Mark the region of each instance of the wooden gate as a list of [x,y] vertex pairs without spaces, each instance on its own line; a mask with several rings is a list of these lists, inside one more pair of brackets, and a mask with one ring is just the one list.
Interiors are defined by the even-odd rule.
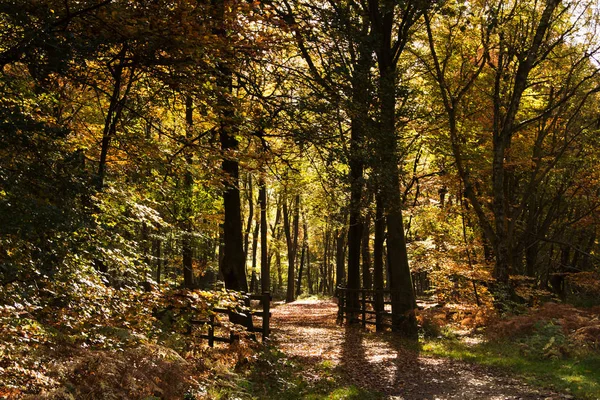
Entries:
[[[385,327],[392,328],[391,317],[392,319],[391,306],[391,295],[392,291],[388,290],[350,289],[345,287],[339,286],[336,291],[338,296],[338,322],[343,323],[345,317],[348,322],[360,322],[364,328],[368,325],[375,325],[379,330]],[[358,304],[353,307],[348,304],[348,296],[351,294],[357,294]]]
[[[213,347],[215,342],[232,343],[239,338],[232,329],[229,332],[229,337],[215,335],[215,328],[223,326],[216,317],[217,314],[227,315],[230,322],[243,326],[245,330],[251,333],[253,338],[255,338],[255,333],[261,333],[263,343],[268,339],[270,332],[269,324],[271,315],[270,310],[271,297],[270,292],[264,292],[260,295],[241,293],[241,300],[247,310],[242,313],[236,312],[226,308],[212,308],[212,313],[208,320],[200,320],[190,321],[195,325],[206,326],[208,330],[206,334],[199,335],[200,338],[207,339],[210,347]],[[251,300],[260,300],[260,310],[254,310],[251,307]],[[254,321],[254,317],[260,317],[260,326],[255,326]]]

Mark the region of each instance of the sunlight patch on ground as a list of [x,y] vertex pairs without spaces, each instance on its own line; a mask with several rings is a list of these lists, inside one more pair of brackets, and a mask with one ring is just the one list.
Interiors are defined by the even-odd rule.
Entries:
[[[377,341],[365,341],[364,345],[365,351],[365,358],[369,363],[374,364],[388,363],[392,362],[398,358],[397,353],[390,347],[381,342]],[[396,370],[395,365],[390,369]]]
[[471,377],[466,380],[470,386],[481,386],[488,385],[490,384],[489,380],[484,380],[473,377]]
[[465,399],[477,400],[481,399],[524,400],[543,399],[548,397],[522,383],[474,365],[437,357],[423,356],[407,347],[398,337],[389,333],[380,334],[366,331],[357,325],[341,325],[336,322],[337,306],[333,301],[305,299],[296,302],[279,306],[273,309],[274,338],[283,352],[303,366],[305,377],[317,381],[324,371],[332,372],[334,368],[346,375],[352,385],[384,394],[388,399],[405,400],[438,399],[442,400]]

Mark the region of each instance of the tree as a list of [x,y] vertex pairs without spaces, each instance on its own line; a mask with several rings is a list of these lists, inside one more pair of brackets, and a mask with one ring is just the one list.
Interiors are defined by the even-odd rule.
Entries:
[[399,163],[396,130],[397,73],[397,64],[410,38],[412,27],[427,9],[428,3],[403,2],[385,1],[368,1],[368,11],[373,27],[373,35],[379,75],[377,88],[379,99],[379,119],[378,123],[379,133],[374,139],[376,152],[379,157],[375,167],[381,189],[380,195],[386,216],[388,261],[390,276],[390,287],[392,291],[393,329],[398,330],[409,336],[416,336],[417,328],[414,312],[416,305],[408,262],[401,207],[402,207],[399,185]]
[[[582,49],[590,47],[572,44],[569,38],[581,29],[586,18],[586,5],[576,12],[558,1],[550,0],[539,5],[524,1],[511,4],[500,1],[487,10],[476,8],[470,10],[458,5],[449,5],[441,11],[458,22],[463,17],[463,24],[448,23],[444,28],[428,14],[426,20],[430,58],[425,64],[438,87],[446,115],[449,140],[457,171],[465,186],[465,194],[473,208],[486,239],[494,249],[495,262],[493,274],[499,284],[508,285],[509,274],[517,272],[524,243],[536,234],[531,230],[535,224],[529,214],[529,222],[523,221],[524,211],[533,205],[538,190],[574,141],[591,126],[580,117],[584,105],[594,97],[598,89],[593,82],[599,70],[590,63],[591,53]],[[490,154],[481,162],[487,173],[475,178],[470,172],[477,167],[471,160],[475,155],[463,144],[476,140],[488,146],[486,139],[469,137],[465,129],[468,125],[476,128],[472,132],[491,132]],[[475,100],[490,111],[477,121],[471,121],[468,117],[476,109]],[[564,143],[553,142],[557,135],[564,135]],[[479,92],[480,87],[490,88],[484,94]],[[521,226],[525,227],[520,238],[517,232]],[[495,217],[489,222],[489,211]],[[530,151],[522,152],[524,144]],[[529,101],[534,95],[539,101]],[[492,199],[490,207],[486,195]],[[562,63],[566,56],[569,64]]]
[[263,173],[261,175],[259,181],[259,197],[260,213],[261,257],[261,289],[263,293],[270,291],[270,267],[268,259],[268,242],[267,237],[268,233],[267,216],[267,192]]
[[[287,193],[285,193],[283,201],[283,206],[282,210],[283,214],[284,228],[286,239],[288,254],[288,276],[286,298],[286,302],[293,302],[295,299],[294,285],[295,267],[296,258],[298,246],[299,228],[300,195],[296,194],[294,197],[292,210],[288,210],[287,199]],[[293,221],[290,225],[290,212],[293,212]]]

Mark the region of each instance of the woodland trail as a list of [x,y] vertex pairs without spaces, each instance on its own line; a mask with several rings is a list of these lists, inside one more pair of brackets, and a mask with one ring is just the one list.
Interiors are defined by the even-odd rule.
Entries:
[[290,358],[303,365],[306,379],[318,379],[319,366],[326,362],[348,379],[348,383],[364,389],[380,392],[388,399],[406,400],[439,399],[557,399],[574,398],[528,386],[511,376],[480,366],[463,362],[420,355],[417,351],[405,348],[389,333],[369,333],[356,326],[343,326],[336,323],[337,305],[332,300],[300,300],[293,303],[278,306],[273,309],[273,338],[278,347]]

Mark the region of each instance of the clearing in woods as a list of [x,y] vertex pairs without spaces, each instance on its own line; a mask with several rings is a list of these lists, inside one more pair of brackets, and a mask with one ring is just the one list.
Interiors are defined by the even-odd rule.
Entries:
[[[304,380],[318,380],[324,365],[328,365],[336,373],[336,379],[342,379],[347,384],[375,394],[375,398],[404,399],[561,399],[573,397],[531,387],[516,378],[499,371],[464,362],[421,355],[418,351],[406,348],[390,333],[376,333],[366,332],[358,326],[340,325],[336,323],[337,305],[333,300],[300,300],[295,302],[274,307],[272,321],[272,339],[289,360],[300,365]],[[287,397],[282,393],[282,399]]]

